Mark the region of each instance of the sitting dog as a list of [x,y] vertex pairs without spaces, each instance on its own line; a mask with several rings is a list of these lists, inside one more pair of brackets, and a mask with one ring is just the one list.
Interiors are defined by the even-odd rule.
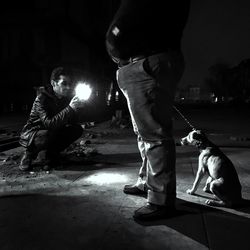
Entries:
[[237,173],[233,164],[229,158],[215,145],[206,137],[204,133],[199,130],[194,130],[180,140],[182,145],[193,145],[197,147],[200,151],[199,159],[198,164],[198,169],[192,188],[187,190],[187,193],[191,195],[195,193],[202,178],[207,172],[208,177],[203,191],[213,193],[218,200],[206,200],[206,204],[213,206],[219,206],[232,207],[236,206],[240,204],[242,200],[241,189],[241,185]]

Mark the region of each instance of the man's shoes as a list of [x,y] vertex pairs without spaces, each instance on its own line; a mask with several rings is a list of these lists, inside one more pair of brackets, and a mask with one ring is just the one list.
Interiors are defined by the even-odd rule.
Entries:
[[125,194],[138,195],[145,195],[148,193],[145,191],[140,189],[135,185],[125,185],[123,191]]
[[42,168],[44,171],[48,171],[60,165],[61,164],[60,153],[53,154],[49,154],[46,152],[45,158],[45,162]]
[[59,165],[61,164],[57,161],[51,160],[47,160],[43,166],[42,167],[43,170],[46,171],[51,171],[49,170],[53,169]]
[[52,165],[53,164],[47,163],[43,165],[42,169],[45,171],[49,171],[53,168]]
[[174,206],[163,206],[150,203],[147,203],[147,205],[140,208],[135,211],[133,217],[136,220],[147,221],[159,219],[162,219],[173,216],[176,212],[176,210]]
[[28,171],[32,169],[31,162],[32,164],[32,159],[34,159],[34,154],[31,152],[26,150],[23,155],[19,165],[19,169],[22,171]]

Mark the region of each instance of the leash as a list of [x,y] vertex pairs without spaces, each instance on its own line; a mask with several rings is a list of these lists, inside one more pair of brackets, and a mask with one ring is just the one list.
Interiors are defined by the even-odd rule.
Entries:
[[173,107],[177,112],[184,120],[192,129],[193,130],[197,130],[195,128],[188,120],[180,111],[180,110],[176,108],[177,107],[173,105]]

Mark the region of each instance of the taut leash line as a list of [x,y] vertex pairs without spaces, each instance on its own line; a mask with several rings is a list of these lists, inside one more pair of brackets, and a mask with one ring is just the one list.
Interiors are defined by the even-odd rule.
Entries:
[[192,129],[193,130],[197,130],[195,128],[188,120],[179,110],[180,109],[177,109],[173,104],[173,107],[177,112],[184,120]]

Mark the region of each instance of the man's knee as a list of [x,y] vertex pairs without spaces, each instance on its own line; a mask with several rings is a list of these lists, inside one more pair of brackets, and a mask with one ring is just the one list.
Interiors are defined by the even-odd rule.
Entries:
[[40,151],[46,148],[47,148],[49,141],[49,134],[48,130],[39,130],[34,137],[33,141],[31,145],[31,147],[38,151]]

